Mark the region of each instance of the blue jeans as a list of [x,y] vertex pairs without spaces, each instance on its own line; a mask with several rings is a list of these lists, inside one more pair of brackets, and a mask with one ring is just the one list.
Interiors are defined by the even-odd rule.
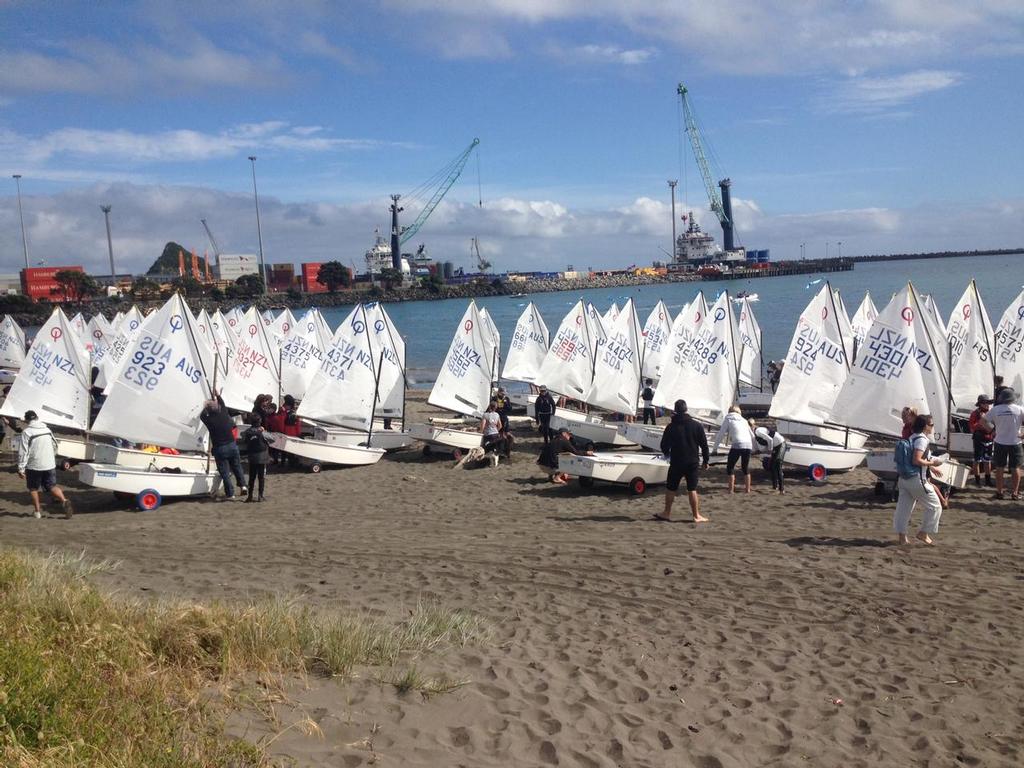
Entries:
[[232,473],[238,483],[239,487],[246,487],[241,466],[239,449],[236,442],[213,447],[212,453],[224,485],[225,495],[230,498],[234,496],[234,488],[232,484]]

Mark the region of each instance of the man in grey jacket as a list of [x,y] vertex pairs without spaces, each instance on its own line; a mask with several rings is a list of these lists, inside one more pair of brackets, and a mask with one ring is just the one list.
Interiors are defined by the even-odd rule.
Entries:
[[72,503],[64,495],[56,480],[56,441],[51,430],[40,420],[34,411],[30,410],[23,415],[26,426],[19,437],[18,444],[18,476],[25,479],[34,505],[34,515],[37,519],[42,517],[40,491],[46,490],[62,505],[65,518],[71,518],[73,511]]

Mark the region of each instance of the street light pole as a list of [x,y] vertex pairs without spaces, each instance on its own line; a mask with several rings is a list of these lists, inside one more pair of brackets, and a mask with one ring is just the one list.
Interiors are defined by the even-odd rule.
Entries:
[[111,283],[113,287],[116,283],[116,276],[112,246],[112,240],[109,214],[112,208],[111,205],[100,205],[105,217],[106,230],[108,243],[108,249],[110,265]]
[[676,261],[677,250],[676,219],[675,192],[678,180],[668,180],[668,184],[670,188],[671,196],[671,208],[672,230],[672,247],[670,252],[672,255],[672,262]]
[[805,243],[801,243],[800,246],[800,257],[802,261],[805,257]]
[[829,250],[830,242],[826,240],[826,245],[825,258],[828,259],[829,257]]
[[842,241],[838,241],[838,258],[841,259],[842,257],[841,246],[842,248]]
[[23,248],[25,264],[25,268],[29,269],[29,260],[27,244],[27,239],[22,207],[22,203],[20,189],[20,184],[21,174],[14,174],[13,177],[16,181],[19,216],[23,240]]
[[251,162],[255,205],[258,236],[259,254],[260,274],[266,289],[268,286],[268,281],[265,267],[261,228],[256,180],[255,167],[256,156],[247,156]]

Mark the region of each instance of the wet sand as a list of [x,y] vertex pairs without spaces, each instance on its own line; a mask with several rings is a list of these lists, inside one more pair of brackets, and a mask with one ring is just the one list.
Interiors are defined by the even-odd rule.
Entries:
[[[151,514],[119,508],[108,493],[76,487],[73,473],[61,473],[80,511],[72,520],[31,518],[27,495],[14,472],[0,476],[0,540],[6,546],[64,550],[123,561],[119,569],[98,579],[130,596],[178,596],[203,599],[284,593],[318,607],[362,610],[381,617],[399,618],[421,599],[484,615],[495,629],[490,644],[445,652],[422,662],[424,673],[468,681],[453,692],[426,698],[379,683],[380,670],[364,670],[354,679],[289,681],[290,704],[278,704],[276,725],[244,710],[231,719],[230,732],[253,739],[275,733],[303,715],[318,723],[322,736],[287,730],[270,750],[300,766],[804,766],[1019,766],[1024,727],[1024,503],[992,500],[986,489],[959,494],[944,515],[936,546],[895,547],[891,530],[892,505],[872,495],[873,477],[862,468],[816,488],[793,477],[785,497],[772,493],[766,473],[755,471],[755,493],[728,496],[720,470],[701,478],[707,524],[653,522],[662,504],[661,488],[634,498],[623,488],[549,485],[533,465],[540,442],[523,432],[512,461],[495,469],[455,470],[448,459],[405,450],[371,468],[270,474],[266,504],[174,502]],[[411,401],[414,416],[426,414],[420,392]],[[685,498],[679,499],[675,515],[686,517]]]

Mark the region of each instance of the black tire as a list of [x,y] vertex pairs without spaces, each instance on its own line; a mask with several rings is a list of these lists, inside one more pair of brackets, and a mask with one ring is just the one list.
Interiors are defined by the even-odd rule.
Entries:
[[879,480],[875,483],[874,490],[874,496],[882,496],[886,495],[886,487],[884,481]]
[[646,481],[643,478],[637,477],[629,481],[629,489],[631,493],[636,496],[643,495],[647,487]]
[[318,462],[313,462],[309,467],[309,472],[316,474],[322,472],[322,465]]
[[65,458],[61,460],[60,467],[61,471],[70,471],[73,466],[74,466],[74,462],[69,459]]
[[422,449],[422,452],[423,456],[428,456],[432,453],[432,449],[431,445],[427,444],[425,444]]
[[592,488],[594,485],[594,480],[592,477],[580,476],[578,480],[580,486],[586,488]]

